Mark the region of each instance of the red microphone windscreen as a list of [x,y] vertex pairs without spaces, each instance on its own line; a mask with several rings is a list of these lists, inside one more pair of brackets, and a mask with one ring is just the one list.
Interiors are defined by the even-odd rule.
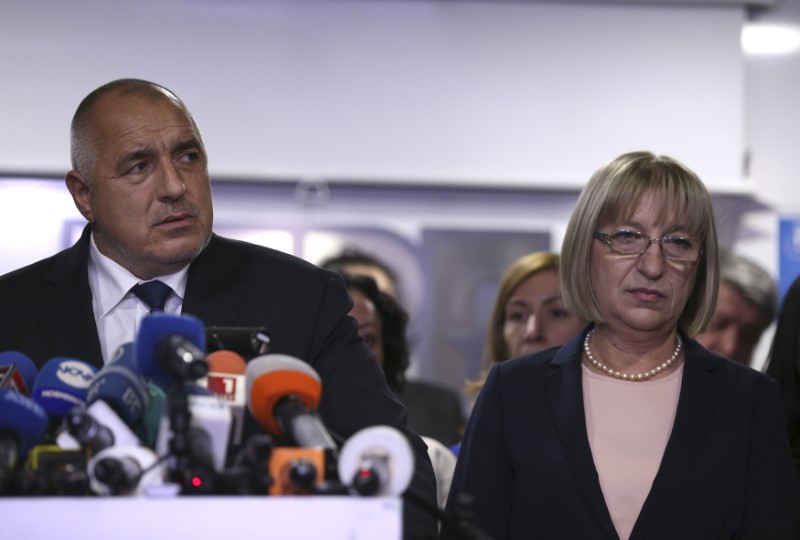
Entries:
[[206,358],[209,366],[209,371],[207,375],[207,387],[209,391],[223,399],[243,406],[245,401],[244,388],[244,376],[247,364],[242,356],[232,351],[225,350],[211,352]]

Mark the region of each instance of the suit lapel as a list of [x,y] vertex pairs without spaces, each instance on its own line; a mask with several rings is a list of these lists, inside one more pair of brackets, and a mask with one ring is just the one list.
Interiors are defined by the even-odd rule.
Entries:
[[216,235],[212,235],[208,245],[190,266],[182,312],[198,317],[206,326],[244,324],[244,321],[238,321],[237,317],[245,294],[245,280],[237,278],[236,271],[241,265],[238,257],[226,242]]
[[88,278],[89,236],[90,230],[88,224],[78,242],[55,259],[53,266],[44,278],[49,284],[34,301],[45,342],[51,345],[50,355],[59,355],[68,354],[99,368],[103,367],[103,362],[99,339],[92,306],[92,295]]
[[674,425],[660,466],[631,535],[631,540],[644,539],[658,521],[673,499],[678,495],[698,456],[711,420],[718,389],[713,373],[717,368],[714,361],[702,347],[692,340],[686,340],[684,372],[682,377],[680,395]]
[[545,388],[556,428],[562,443],[563,450],[588,503],[599,523],[610,539],[618,537],[606,505],[593,459],[586,429],[581,376],[581,344],[587,328],[583,332],[563,345],[551,362],[553,369],[544,379]]

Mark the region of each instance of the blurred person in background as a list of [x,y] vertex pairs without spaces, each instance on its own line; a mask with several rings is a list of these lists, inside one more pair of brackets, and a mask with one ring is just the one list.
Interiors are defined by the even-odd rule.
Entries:
[[395,378],[393,389],[407,409],[409,426],[421,435],[433,438],[449,447],[461,439],[464,423],[463,405],[459,395],[449,388],[432,382],[407,380],[405,373],[409,366],[410,352],[406,330],[408,316],[397,295],[399,288],[397,275],[389,266],[374,255],[350,247],[340,253],[321,262],[319,266],[337,272],[344,276],[362,275],[372,278],[380,291],[394,299],[392,311],[401,309],[405,318],[402,333],[394,332],[388,335],[397,336],[397,342],[387,345],[385,349],[402,356],[405,363],[401,368],[390,362],[389,370],[395,375],[386,375]]
[[[396,299],[380,290],[374,280],[369,276],[342,274],[354,304],[349,314],[357,320],[359,332],[374,355],[376,360],[383,370],[390,388],[396,395],[401,396],[406,383],[405,372],[409,365],[409,349],[406,338],[406,331],[408,316]],[[455,454],[441,442],[434,438],[423,434],[423,439],[427,445],[437,482],[437,496],[439,507],[444,507],[449,490],[456,459]],[[445,403],[443,408],[433,404],[427,412],[431,422],[447,422],[452,413],[453,404]],[[456,411],[460,412],[460,407],[455,407]]]
[[558,272],[559,254],[548,252],[533,252],[520,257],[508,267],[502,277],[490,319],[485,345],[483,370],[479,381],[468,381],[465,392],[473,398],[480,390],[491,367],[496,363],[526,354],[530,354],[561,345],[580,331],[586,322],[567,309],[562,298]]
[[754,351],[764,332],[772,323],[775,317],[778,293],[775,281],[764,269],[751,260],[726,250],[720,250],[720,285],[714,314],[707,329],[696,337],[697,341],[706,348],[744,365],[752,365]]

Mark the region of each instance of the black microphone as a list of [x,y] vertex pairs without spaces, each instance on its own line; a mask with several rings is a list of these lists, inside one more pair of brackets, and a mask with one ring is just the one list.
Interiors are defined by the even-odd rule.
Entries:
[[102,450],[92,457],[87,466],[92,491],[100,495],[138,495],[145,494],[150,490],[164,486],[167,472],[165,463],[150,449],[142,446],[132,445],[111,446]]
[[42,439],[48,426],[48,416],[44,409],[31,399],[15,391],[8,389],[0,389],[0,493],[9,493],[13,487],[15,474],[30,449]]

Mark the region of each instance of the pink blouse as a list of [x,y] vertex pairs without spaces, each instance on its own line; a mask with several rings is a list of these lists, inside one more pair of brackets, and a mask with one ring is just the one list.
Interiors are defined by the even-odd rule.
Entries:
[[584,364],[582,382],[587,432],[595,465],[606,504],[621,540],[628,540],[660,465],[674,422],[681,384],[683,364],[670,374],[653,380],[640,382],[623,381],[595,372]]

